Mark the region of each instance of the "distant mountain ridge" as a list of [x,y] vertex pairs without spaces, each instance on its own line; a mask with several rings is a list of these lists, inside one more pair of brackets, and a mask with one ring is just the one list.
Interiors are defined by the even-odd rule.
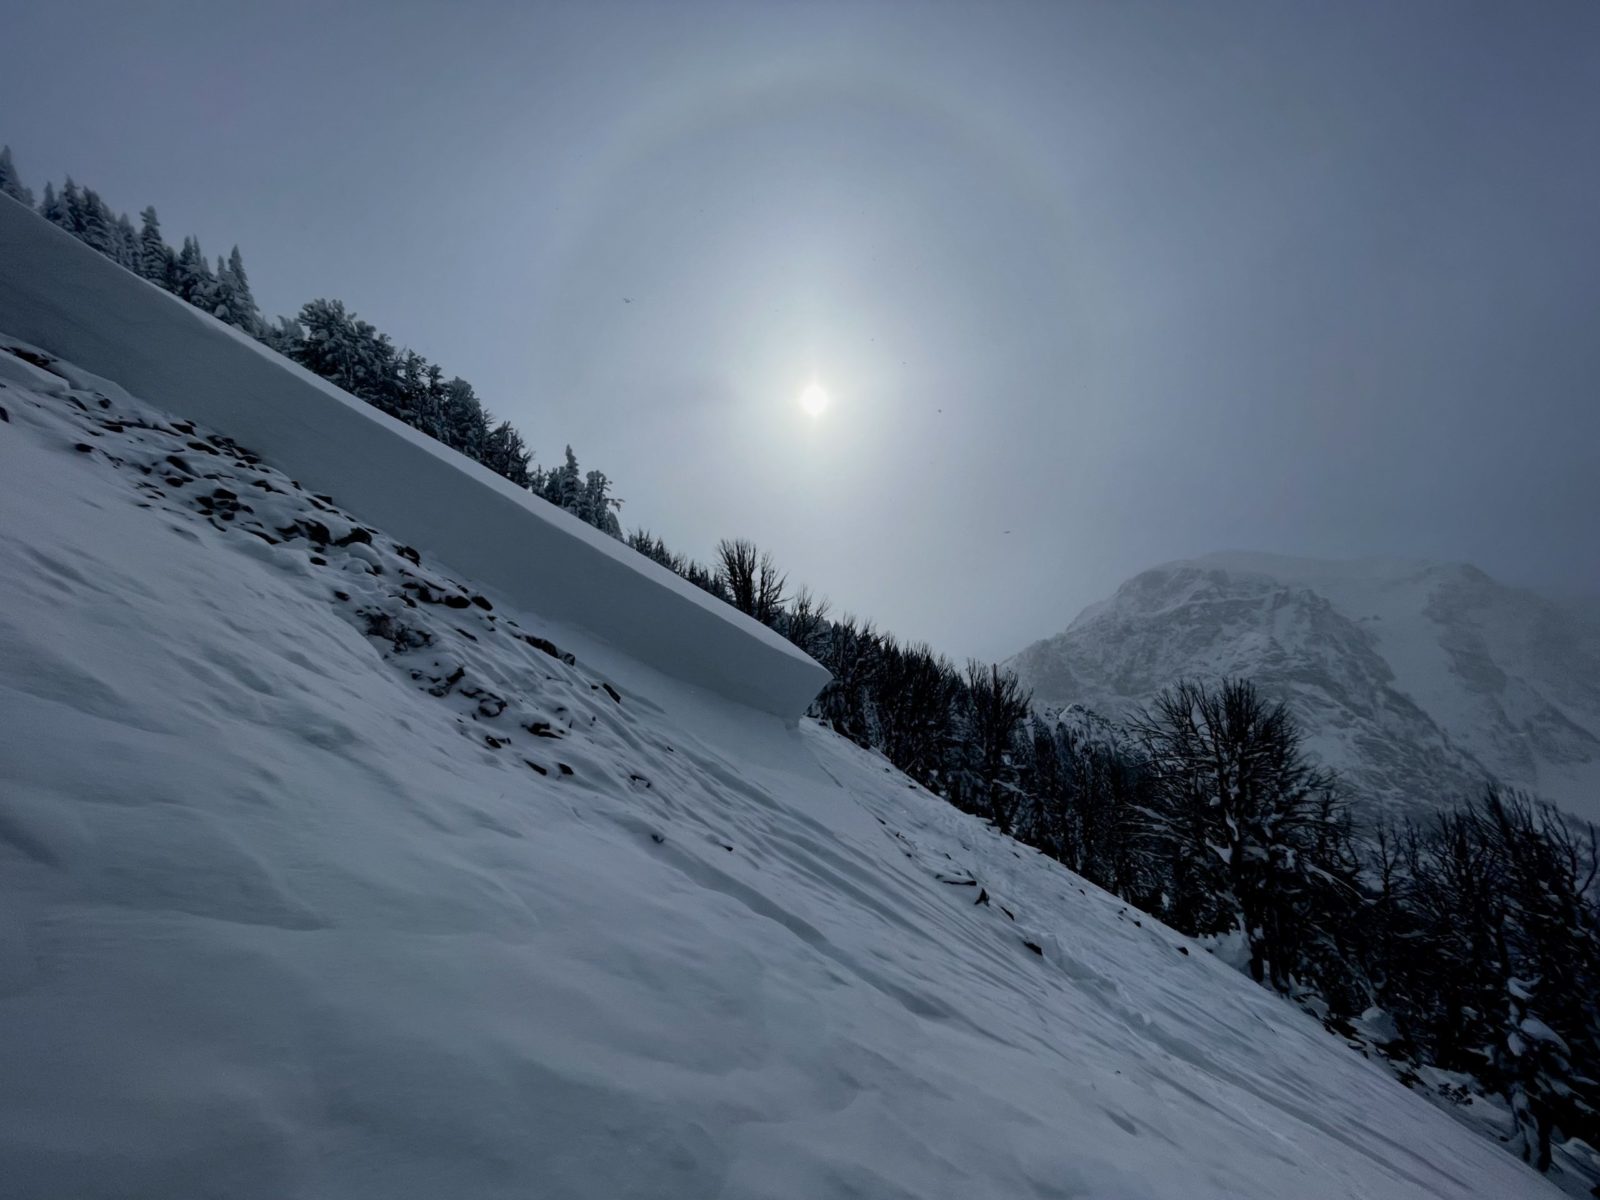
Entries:
[[1600,821],[1600,601],[1560,601],[1504,585],[1471,565],[1385,559],[1330,561],[1226,551],[1155,567],[1128,580],[1111,598],[1086,608],[1063,633],[1027,647],[1008,663],[1043,703],[1079,705],[1112,716],[1124,715],[1179,678],[1242,675],[1289,704],[1307,733],[1309,748],[1346,780],[1355,796],[1395,810],[1423,810],[1477,792],[1489,778],[1534,792],[1585,818]]

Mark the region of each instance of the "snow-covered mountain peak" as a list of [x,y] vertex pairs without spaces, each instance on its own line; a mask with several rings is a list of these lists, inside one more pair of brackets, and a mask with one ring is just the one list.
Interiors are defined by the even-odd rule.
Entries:
[[1086,608],[1061,634],[1025,649],[1012,663],[1040,700],[1054,704],[1077,703],[1112,714],[1126,713],[1178,678],[1245,675],[1291,704],[1319,755],[1344,775],[1355,795],[1391,807],[1422,809],[1475,792],[1488,777],[1535,792],[1587,817],[1600,816],[1600,606],[1560,602],[1500,583],[1472,564],[1398,559],[1322,560],[1227,550],[1154,567],[1125,582],[1111,598]]

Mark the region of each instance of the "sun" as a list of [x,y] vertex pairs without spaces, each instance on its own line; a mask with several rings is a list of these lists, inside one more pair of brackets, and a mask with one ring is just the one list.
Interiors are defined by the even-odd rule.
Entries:
[[799,402],[803,410],[809,415],[814,418],[820,417],[830,404],[830,398],[828,393],[817,381],[812,381],[800,393]]

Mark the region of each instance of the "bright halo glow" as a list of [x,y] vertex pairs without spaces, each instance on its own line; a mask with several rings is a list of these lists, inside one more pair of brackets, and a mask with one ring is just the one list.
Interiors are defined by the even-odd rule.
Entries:
[[807,414],[814,418],[819,417],[829,405],[830,398],[826,390],[817,382],[813,381],[802,390],[799,397],[799,401],[801,406]]

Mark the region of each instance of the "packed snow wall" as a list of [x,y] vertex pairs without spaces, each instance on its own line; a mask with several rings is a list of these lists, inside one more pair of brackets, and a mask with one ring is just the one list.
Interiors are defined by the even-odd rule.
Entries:
[[600,532],[130,273],[7,197],[0,196],[0,329],[118,382],[153,403],[219,429],[314,490],[332,494],[344,507],[548,619],[580,627],[656,670],[729,699],[789,719],[796,718],[829,678],[823,668],[775,633]]

